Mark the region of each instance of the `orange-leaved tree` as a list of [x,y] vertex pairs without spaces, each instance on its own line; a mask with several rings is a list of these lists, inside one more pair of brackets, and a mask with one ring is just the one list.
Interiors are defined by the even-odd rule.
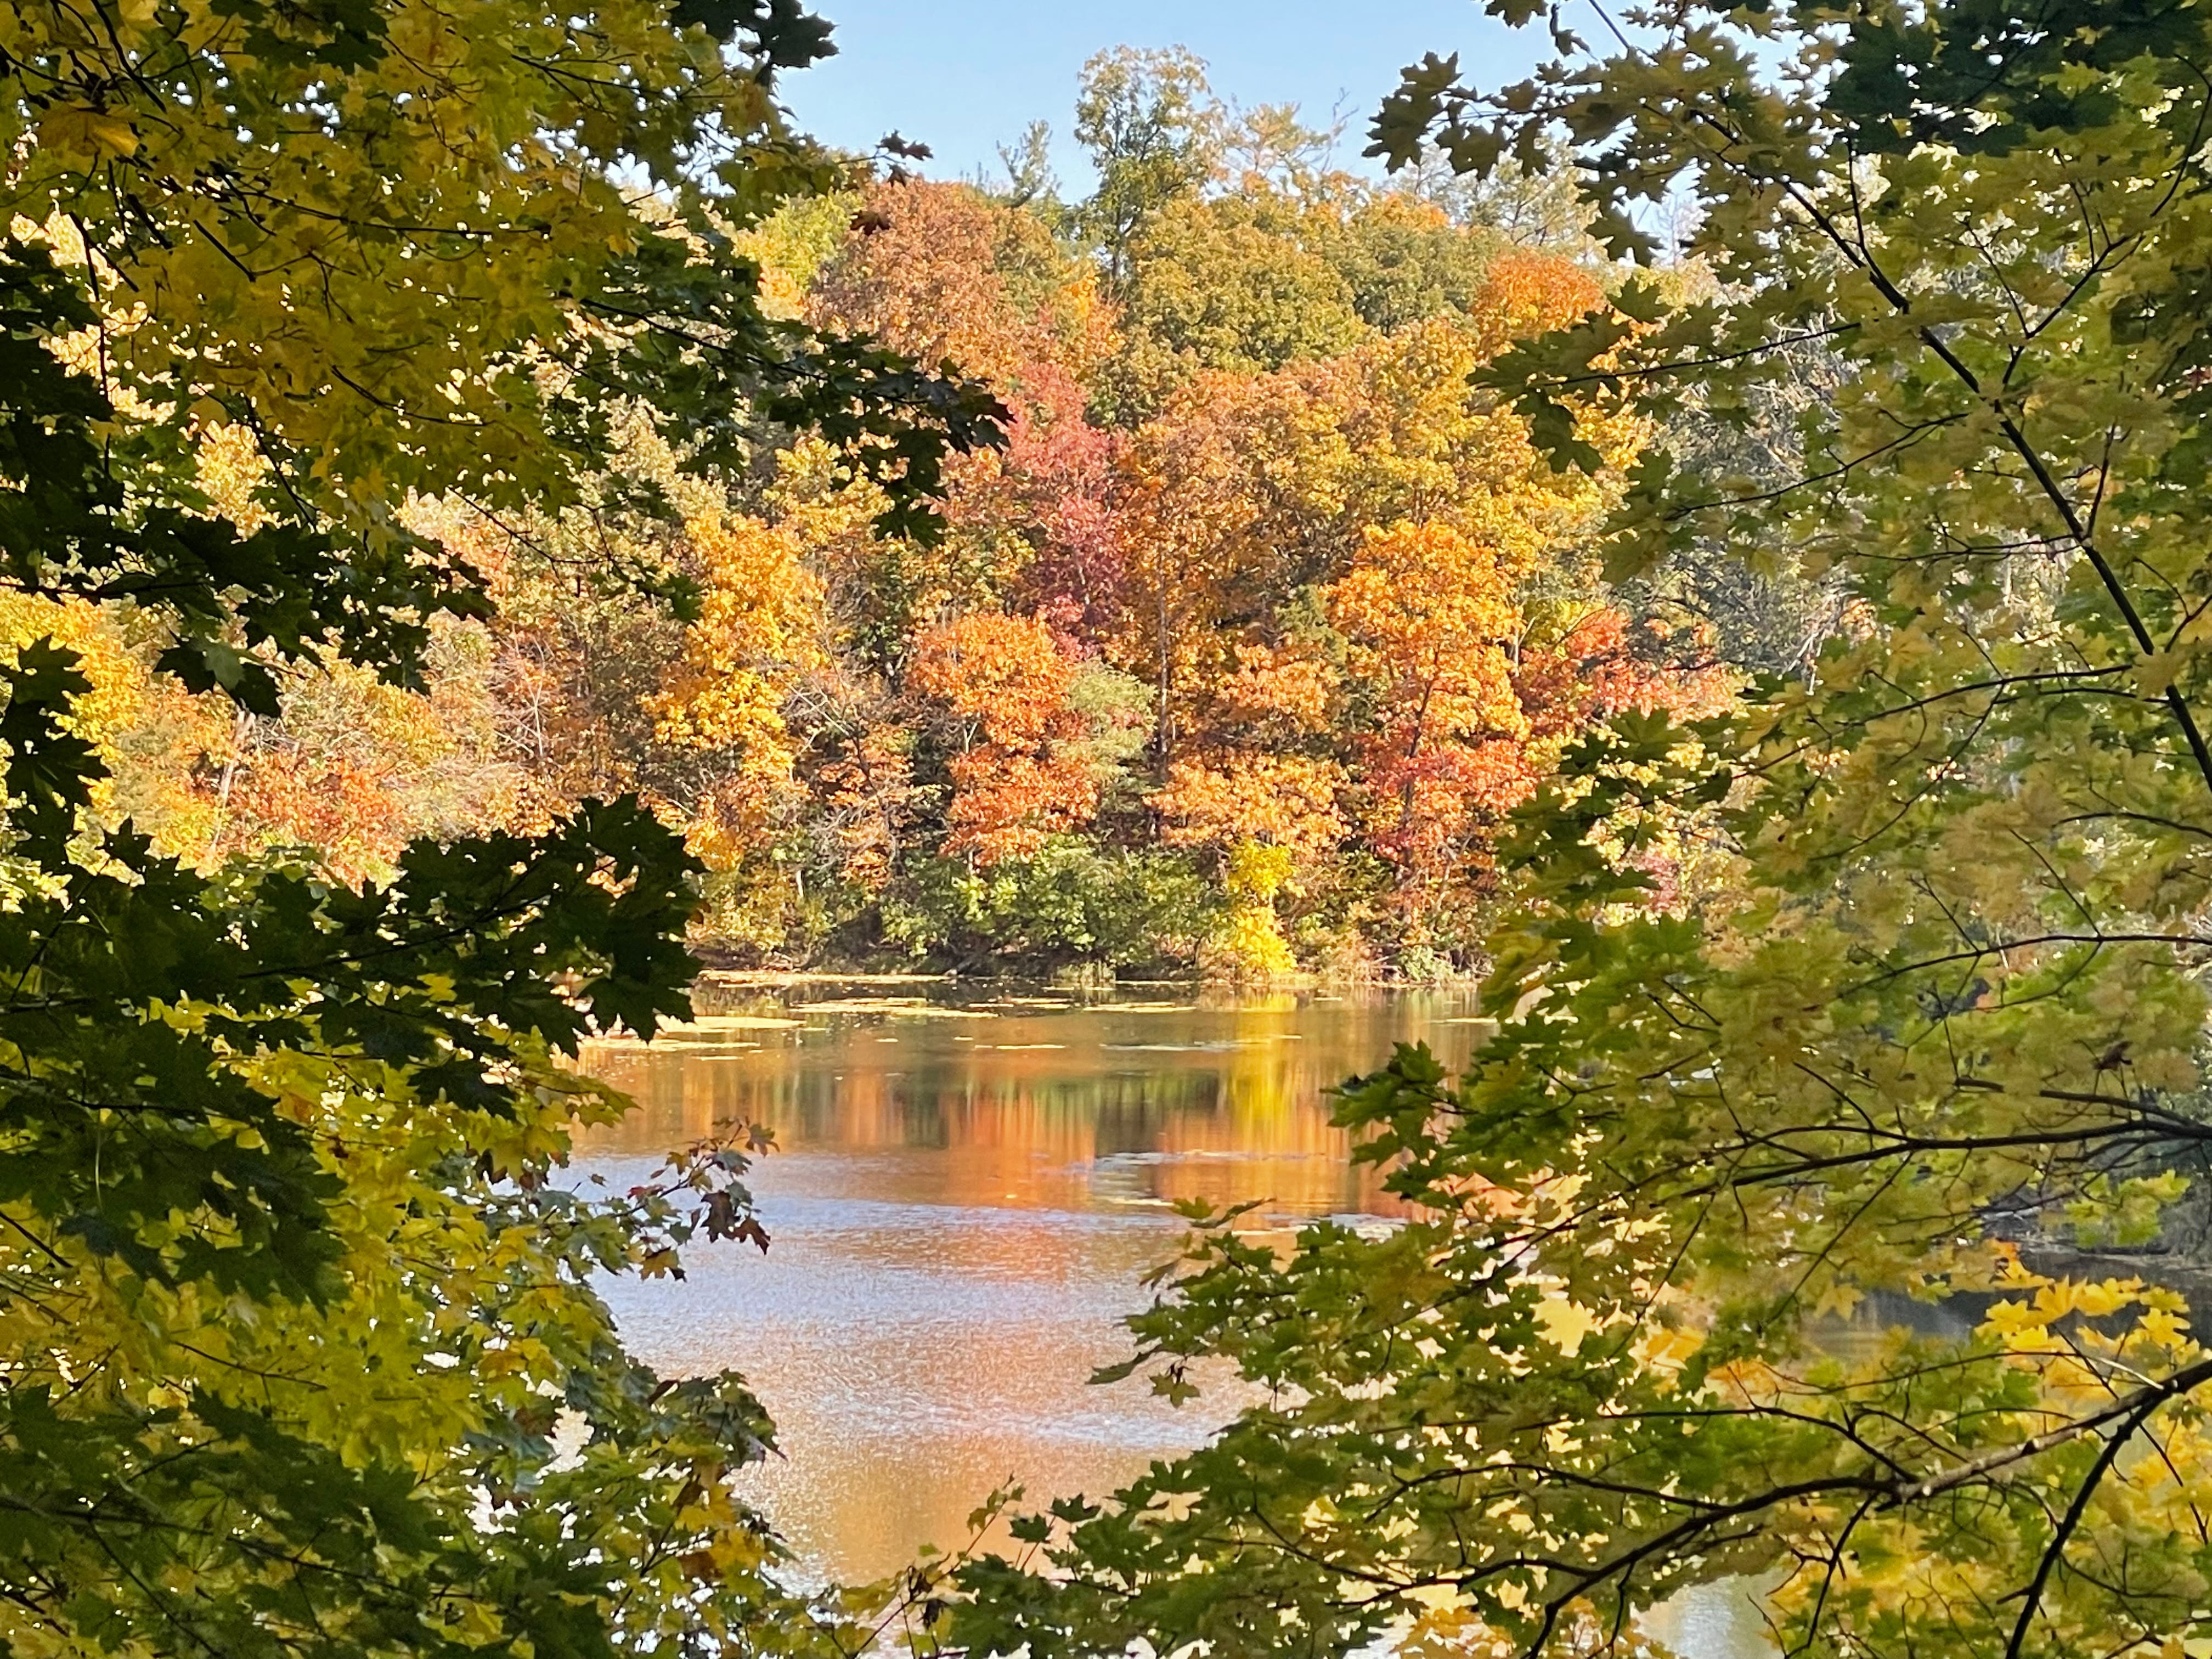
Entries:
[[1351,571],[1326,591],[1329,617],[1351,643],[1349,671],[1366,707],[1366,720],[1354,740],[1370,838],[1411,883],[1431,889],[1450,881],[1474,851],[1471,842],[1533,788],[1528,721],[1512,682],[1512,659],[1522,622],[1513,587],[1529,565],[1529,551],[1476,540],[1442,522],[1370,530]]
[[942,851],[987,864],[1036,851],[1048,835],[1085,824],[1097,811],[1100,790],[1086,745],[1087,723],[1068,702],[1077,665],[1045,622],[1037,617],[978,611],[944,622],[921,636],[907,670],[908,687],[943,708],[951,754],[946,767],[953,786]]
[[1161,820],[1161,839],[1169,846],[1208,849],[1230,902],[1206,953],[1207,967],[1235,975],[1274,973],[1292,964],[1275,905],[1278,893],[1297,894],[1297,877],[1334,854],[1346,830],[1340,804],[1350,778],[1333,751],[1338,674],[1333,664],[1308,650],[1241,642],[1233,647],[1237,666],[1198,702],[1182,741],[1151,803]]
[[1017,385],[1027,363],[1059,362],[1085,375],[1111,346],[1111,313],[1098,295],[1094,267],[1066,255],[1035,217],[1002,207],[969,185],[909,179],[871,185],[842,246],[823,267],[810,296],[810,314],[822,326],[866,333],[921,362],[950,362],[1003,392]]
[[[822,540],[831,599],[860,653],[877,669],[895,674],[914,642],[947,609],[1030,608],[1066,596],[1086,608],[1104,604],[1113,584],[1113,545],[1102,500],[1112,442],[1086,422],[1084,381],[1112,344],[1112,312],[1099,296],[1096,268],[1063,251],[1036,217],[999,204],[968,185],[907,180],[874,184],[812,286],[807,314],[824,327],[865,331],[926,362],[950,362],[989,383],[1012,414],[1006,453],[979,450],[945,466],[947,535],[930,544],[873,533],[877,506],[841,512],[842,526]],[[827,450],[799,470],[830,479]],[[817,491],[866,496],[867,489]]]

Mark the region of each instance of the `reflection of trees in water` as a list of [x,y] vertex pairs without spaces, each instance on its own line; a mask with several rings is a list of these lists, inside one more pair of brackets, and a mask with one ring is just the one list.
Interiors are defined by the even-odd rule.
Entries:
[[[1159,1457],[1193,1445],[1240,1403],[1224,1379],[1208,1376],[1206,1397],[1180,1412],[1152,1396],[1141,1379],[1095,1389],[1085,1379],[1130,1352],[1120,1316],[1143,1306],[1142,1272],[1175,1252],[1174,1199],[1271,1200],[1265,1213],[1384,1209],[1372,1173],[1349,1168],[1346,1137],[1330,1125],[1327,1085],[1388,1059],[1394,1041],[1425,1030],[1454,1060],[1471,1046],[1471,1028],[1429,1023],[1464,1014],[1465,999],[1379,998],[1364,1006],[1282,998],[1163,1011],[1007,1009],[990,1021],[842,1012],[803,1029],[708,1024],[652,1048],[606,1044],[586,1056],[588,1066],[641,1101],[630,1121],[585,1136],[582,1153],[653,1152],[739,1117],[771,1124],[787,1152],[757,1172],[770,1195],[775,1249],[702,1253],[685,1281],[631,1288],[621,1309],[625,1330],[672,1374],[738,1364],[776,1417],[785,1455],[759,1474],[760,1491],[806,1561],[856,1579],[900,1567],[921,1539],[955,1544],[975,1504],[1012,1474],[1035,1493],[1111,1491]],[[755,1003],[727,1013],[788,1018],[797,1008]]]
[[1473,1036],[1467,1026],[1432,1026],[1425,1001],[1402,998],[1346,1007],[1302,1007],[1285,997],[1262,1007],[1207,1007],[1147,1016],[1111,1009],[963,1023],[957,1033],[928,1018],[843,1018],[830,1030],[746,1030],[738,1042],[606,1045],[586,1057],[595,1072],[640,1099],[641,1112],[592,1144],[642,1152],[703,1135],[730,1121],[768,1123],[785,1150],[933,1150],[958,1154],[979,1188],[1013,1181],[1089,1181],[1110,1166],[1114,1188],[1163,1200],[1267,1198],[1303,1211],[1386,1207],[1372,1171],[1348,1170],[1349,1140],[1330,1123],[1326,1090],[1349,1073],[1376,1064],[1418,1027],[1441,1047],[1465,1049]]

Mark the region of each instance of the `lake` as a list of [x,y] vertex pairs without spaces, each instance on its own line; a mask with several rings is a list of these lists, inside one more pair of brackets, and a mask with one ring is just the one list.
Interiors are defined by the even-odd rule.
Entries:
[[[1217,1401],[1173,1410],[1138,1382],[1097,1388],[1087,1376],[1129,1351],[1121,1318],[1146,1304],[1139,1275],[1175,1252],[1176,1200],[1261,1200],[1261,1216],[1389,1215],[1393,1205],[1328,1121],[1328,1087],[1387,1061],[1395,1042],[1424,1040],[1449,1064],[1465,1057],[1483,1030],[1471,991],[1238,994],[1177,986],[1122,986],[1098,994],[928,981],[761,983],[709,978],[700,988],[701,1019],[653,1042],[594,1045],[586,1066],[639,1100],[639,1112],[581,1140],[579,1164],[628,1184],[673,1148],[736,1121],[769,1125],[777,1142],[751,1179],[773,1248],[720,1246],[689,1251],[685,1281],[620,1282],[610,1293],[631,1346],[664,1372],[738,1369],[775,1417],[784,1455],[762,1474],[758,1495],[811,1575],[854,1583],[894,1573],[924,1544],[961,1545],[970,1511],[998,1486],[1020,1481],[1032,1496],[1108,1492],[1152,1459],[1188,1448],[1234,1407]],[[1764,1651],[1749,1603],[1723,1590],[1668,1610],[1663,1633],[1688,1659],[1729,1659]]]

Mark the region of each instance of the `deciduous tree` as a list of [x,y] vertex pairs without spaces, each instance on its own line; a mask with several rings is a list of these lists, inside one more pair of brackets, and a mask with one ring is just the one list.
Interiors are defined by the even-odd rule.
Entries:
[[[1589,52],[1551,15],[1564,57],[1522,85],[1478,94],[1439,59],[1414,69],[1377,124],[1377,148],[1402,161],[1433,139],[1465,169],[1536,163],[1564,129],[1598,234],[1622,252],[1655,253],[1650,213],[1680,191],[1700,209],[1688,249],[1717,279],[1701,295],[1644,282],[1486,372],[1561,465],[1597,469],[1583,400],[1632,416],[1753,421],[1813,340],[1833,355],[1832,386],[1802,406],[1796,465],[1780,480],[1706,465],[1725,446],[1647,452],[1608,529],[1613,570],[1645,572],[1685,545],[1798,550],[1846,587],[1854,614],[1805,668],[1700,730],[1625,708],[1578,741],[1518,820],[1517,901],[1492,942],[1497,1034],[1455,1079],[1417,1049],[1344,1094],[1340,1115],[1419,1216],[1386,1239],[1311,1227],[1287,1259],[1209,1216],[1170,1293],[1139,1324],[1145,1358],[1180,1393],[1200,1359],[1231,1361],[1265,1398],[1190,1458],[1164,1462],[1103,1507],[1069,1501],[1021,1534],[1048,1547],[1049,1577],[979,1569],[973,1650],[1118,1653],[1131,1637],[1235,1654],[1350,1652],[1405,1620],[1413,1638],[1534,1654],[1634,1650],[1637,1614],[1693,1583],[1757,1584],[1784,1651],[1817,1656],[2179,1654],[2206,1639],[2211,1364],[2183,1297],[2139,1255],[2207,1145],[2204,841],[2212,830],[2205,450],[2207,17],[2194,6],[1952,4],[1642,9]],[[1726,878],[1659,905],[1633,850],[1692,814]],[[1915,1299],[1950,1316],[1882,1328]]]
[[[90,652],[40,636],[0,653],[7,901],[0,921],[0,1646],[35,1654],[194,1652],[276,1656],[810,1650],[830,1625],[771,1578],[773,1545],[733,1483],[769,1430],[737,1377],[664,1381],[626,1357],[592,1275],[673,1270],[678,1245],[696,1236],[765,1240],[739,1184],[746,1148],[705,1149],[624,1197],[604,1200],[555,1181],[571,1121],[622,1109],[564,1063],[592,1028],[650,1031],[684,1007],[696,863],[635,801],[582,801],[532,836],[496,830],[398,850],[389,878],[349,886],[312,860],[228,860],[204,873],[105,811]],[[987,436],[995,405],[864,343],[827,341],[767,318],[725,229],[833,171],[782,127],[773,75],[821,53],[825,27],[793,5],[611,3],[551,15],[517,4],[252,7],[185,3],[97,10],[27,3],[0,18],[0,205],[14,227],[0,249],[0,579],[38,603],[102,606],[162,676],[276,719],[285,678],[336,664],[416,688],[440,619],[488,614],[484,574],[407,524],[410,492],[558,512],[594,492],[641,404],[700,469],[737,457],[768,418],[823,427],[905,531],[918,529],[947,445]],[[204,434],[219,423],[252,437],[256,513],[231,517]]]
[[1097,808],[1099,785],[1080,746],[1085,723],[1067,702],[1075,665],[1041,618],[975,612],[942,624],[920,639],[907,675],[912,689],[944,704],[951,719],[955,749],[947,763],[953,786],[943,852],[970,854],[984,865],[1036,851],[1048,835],[1085,823]]

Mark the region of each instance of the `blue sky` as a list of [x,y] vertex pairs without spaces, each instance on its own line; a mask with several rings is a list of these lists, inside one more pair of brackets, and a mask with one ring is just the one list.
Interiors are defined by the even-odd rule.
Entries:
[[1485,16],[1475,0],[1369,0],[1326,5],[1313,0],[820,0],[817,9],[835,24],[839,56],[785,80],[781,88],[804,129],[837,146],[866,149],[890,130],[932,146],[933,176],[965,175],[980,166],[996,172],[996,144],[1013,141],[1030,120],[1047,119],[1055,131],[1055,161],[1065,182],[1079,185],[1084,171],[1067,135],[1079,70],[1090,54],[1113,45],[1185,46],[1208,61],[1216,93],[1245,105],[1296,102],[1317,125],[1340,100],[1351,119],[1346,160],[1357,156],[1371,111],[1396,80],[1398,69],[1429,52],[1458,52],[1470,79],[1486,87],[1522,76],[1549,43],[1541,28],[1512,31]]

